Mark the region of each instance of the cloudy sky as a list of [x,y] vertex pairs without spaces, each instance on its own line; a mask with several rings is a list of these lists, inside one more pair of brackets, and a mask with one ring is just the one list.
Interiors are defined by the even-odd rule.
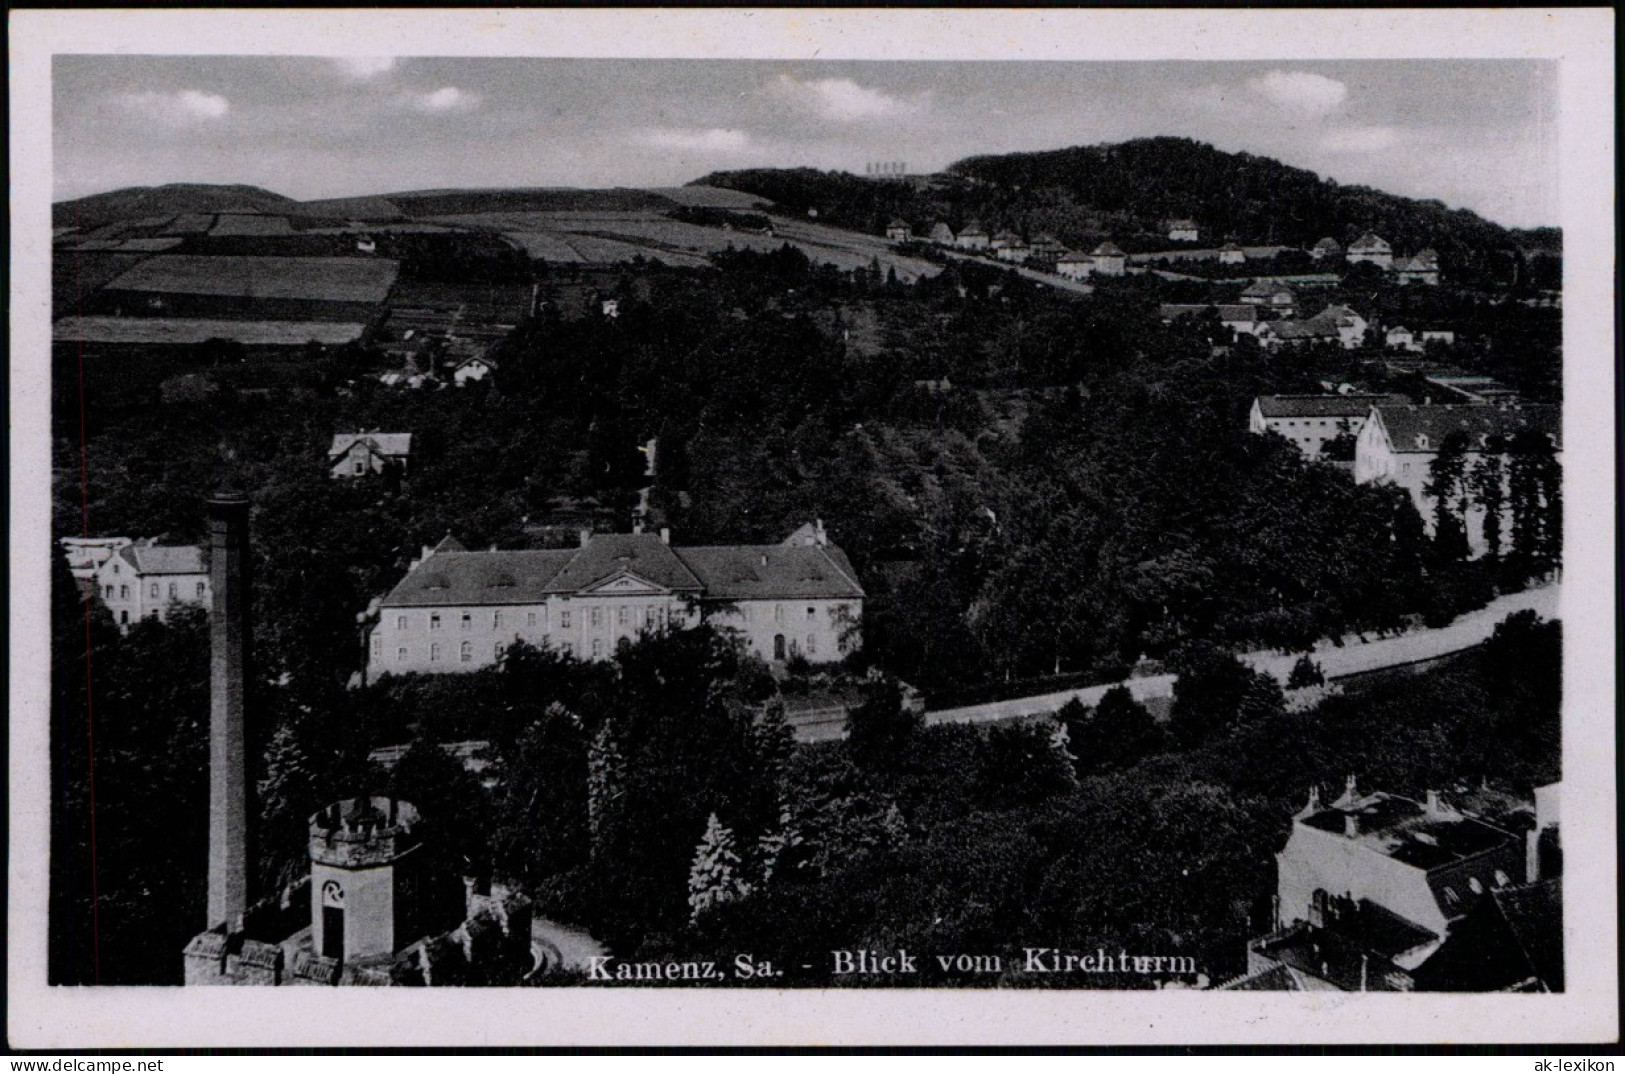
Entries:
[[1511,227],[1557,222],[1556,64],[1522,61],[1378,61],[1261,63],[1075,62],[820,62],[438,58],[58,56],[54,62],[54,197],[62,199],[128,186],[178,182],[249,183],[302,199],[442,187],[678,185],[718,168],[812,166],[862,172],[869,160],[905,161],[912,171],[930,171],[969,155],[1109,142],[1157,134],[1191,136],[1225,149],[1269,156],[1337,179],[1465,207]]

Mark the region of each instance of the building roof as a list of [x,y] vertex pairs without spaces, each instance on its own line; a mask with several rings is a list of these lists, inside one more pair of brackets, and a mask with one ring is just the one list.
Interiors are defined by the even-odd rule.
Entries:
[[1233,980],[1219,986],[1220,990],[1253,991],[1303,991],[1302,987],[1293,972],[1284,964],[1277,962],[1265,969]]
[[1304,341],[1321,338],[1336,337],[1338,333],[1336,324],[1317,317],[1299,320],[1284,320],[1268,322],[1268,328],[1276,338],[1286,341]]
[[1238,244],[1233,242],[1229,242],[1220,247],[1220,252],[1242,252],[1243,248]]
[[1561,407],[1553,404],[1528,404],[1512,406],[1468,404],[1464,405],[1379,405],[1377,410],[1393,450],[1398,453],[1434,453],[1449,433],[1460,430],[1466,433],[1471,446],[1477,447],[1487,436],[1498,435],[1509,439],[1521,430],[1532,429],[1552,437],[1555,446],[1561,449]]
[[141,543],[124,546],[117,554],[133,567],[138,575],[208,574],[207,563],[200,548],[193,546],[159,546]]
[[818,546],[726,546],[677,548],[676,552],[704,585],[707,598],[725,599],[861,598],[864,594],[843,554],[837,550]]
[[906,229],[911,225],[899,218],[894,217],[887,224],[888,229],[902,228]]
[[1197,225],[1194,221],[1187,219],[1177,219],[1169,222],[1168,226],[1170,230],[1177,230],[1196,229]]
[[345,434],[335,434],[328,453],[330,458],[334,458],[348,451],[352,445],[358,441],[362,441],[374,452],[384,457],[393,458],[410,456],[412,433],[400,433],[358,432]]
[[1517,840],[1513,835],[1444,806],[1434,811],[1414,800],[1382,792],[1348,796],[1297,819],[1301,825],[1344,836],[1348,817],[1355,817],[1356,832],[1351,841],[1366,849],[1427,872],[1434,872]]
[[581,593],[618,576],[631,575],[671,591],[716,599],[862,598],[864,594],[850,563],[839,549],[826,545],[785,545],[672,548],[654,534],[600,534],[577,549],[467,552],[452,549],[445,541],[415,566],[381,603],[381,607],[426,607],[540,603],[550,597]]
[[1298,418],[1307,417],[1366,418],[1372,406],[1403,400],[1402,396],[1375,394],[1347,395],[1269,395],[1257,397],[1256,402],[1263,416],[1267,418]]
[[1319,240],[1312,249],[1323,251],[1336,251],[1341,249],[1340,244],[1330,237],[1326,237]]
[[1107,241],[1102,243],[1093,250],[1093,256],[1100,257],[1124,257],[1127,255],[1111,241]]
[[1277,282],[1265,280],[1259,280],[1248,286],[1242,293],[1243,296],[1249,296],[1271,298],[1279,294],[1285,293],[1290,299],[1294,295],[1290,288],[1283,284]]
[[972,221],[965,226],[960,233],[961,236],[970,235],[980,235],[985,236],[987,233],[978,222]]
[[951,228],[944,222],[938,221],[932,227],[930,233],[931,237],[936,238],[946,236],[951,238],[954,234]]
[[1021,237],[1015,232],[1008,230],[1002,230],[994,236],[995,241],[1005,241],[1022,242]]
[[579,548],[547,586],[549,592],[562,594],[579,592],[623,573],[633,574],[654,584],[673,591],[696,591],[702,588],[700,581],[670,547],[655,534],[607,534],[593,536],[586,545]]
[[1092,262],[1094,259],[1093,255],[1075,251],[1068,251],[1061,254],[1057,260],[1057,264],[1070,263],[1083,263]]
[[110,290],[221,296],[260,299],[287,299],[380,304],[387,296],[399,271],[398,261],[368,258],[162,255],[144,260],[106,286]]
[[1349,246],[1350,252],[1365,250],[1370,251],[1391,252],[1391,245],[1384,240],[1370,231],[1362,235]]

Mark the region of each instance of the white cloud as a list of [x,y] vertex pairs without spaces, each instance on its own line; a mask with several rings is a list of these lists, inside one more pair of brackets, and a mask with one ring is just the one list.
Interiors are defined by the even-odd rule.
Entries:
[[857,122],[914,115],[924,112],[929,106],[931,95],[927,92],[907,97],[892,96],[880,90],[862,86],[850,79],[836,78],[802,81],[788,75],[780,75],[779,88],[802,106],[828,119],[843,122]]
[[1307,118],[1323,117],[1341,105],[1348,96],[1348,86],[1340,81],[1310,72],[1274,70],[1247,82],[1250,89],[1283,110],[1296,113]]
[[124,108],[167,124],[177,125],[222,118],[230,109],[230,101],[222,96],[191,89],[169,92],[144,91],[121,94],[117,99]]
[[632,139],[638,143],[658,148],[691,151],[734,153],[744,152],[752,147],[752,141],[748,133],[737,129],[714,128],[701,130],[660,128],[639,132]]
[[1321,148],[1330,152],[1355,154],[1384,152],[1393,149],[1407,140],[1404,133],[1397,128],[1389,126],[1364,126],[1343,128],[1327,132],[1320,140]]
[[369,80],[388,73],[397,66],[397,58],[388,56],[348,56],[333,58],[333,62],[341,73],[353,79],[361,81]]
[[421,111],[433,113],[443,113],[469,111],[479,107],[482,98],[477,94],[452,86],[445,86],[430,92],[411,95],[408,100],[411,107]]

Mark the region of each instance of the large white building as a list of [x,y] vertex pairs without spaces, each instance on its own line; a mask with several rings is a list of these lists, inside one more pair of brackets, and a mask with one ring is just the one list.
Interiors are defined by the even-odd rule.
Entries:
[[123,546],[97,568],[94,583],[97,595],[112,614],[121,631],[140,619],[151,617],[166,620],[172,604],[207,604],[211,598],[207,563],[201,549],[193,546],[156,546],[148,539]]
[[1308,458],[1318,458],[1326,444],[1346,431],[1352,437],[1358,436],[1374,406],[1381,404],[1399,404],[1405,401],[1403,396],[1360,394],[1326,394],[1322,395],[1272,395],[1256,397],[1249,413],[1249,431],[1256,434],[1274,432],[1291,442]]
[[828,541],[821,524],[809,524],[778,545],[671,547],[663,534],[587,535],[575,549],[468,552],[450,537],[415,561],[405,578],[381,601],[369,641],[369,674],[466,671],[492,666],[515,641],[546,646],[583,660],[604,660],[642,633],[707,623],[736,630],[748,651],[770,662],[800,657],[814,663],[838,661],[860,646],[863,590],[846,555]]

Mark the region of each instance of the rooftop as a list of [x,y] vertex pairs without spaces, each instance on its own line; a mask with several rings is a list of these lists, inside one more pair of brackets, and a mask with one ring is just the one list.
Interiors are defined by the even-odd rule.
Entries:
[[139,575],[208,574],[208,566],[201,548],[193,546],[159,546],[142,543],[136,543],[121,548],[118,553],[121,558],[133,566]]
[[1469,404],[1465,405],[1380,405],[1378,411],[1394,451],[1403,453],[1436,451],[1447,435],[1458,430],[1466,433],[1471,447],[1478,448],[1486,437],[1497,435],[1508,438],[1527,428],[1548,435],[1560,450],[1562,425],[1561,407],[1552,404],[1494,405]]
[[358,433],[335,434],[329,449],[329,457],[335,457],[345,452],[357,441],[362,441],[378,454],[390,457],[401,457],[410,455],[412,433],[403,433],[357,432]]
[[1402,396],[1371,394],[1349,394],[1345,395],[1269,395],[1256,398],[1260,410],[1265,418],[1330,417],[1365,418],[1373,406],[1403,400]]
[[1377,791],[1368,795],[1346,795],[1333,804],[1300,817],[1299,824],[1348,838],[1348,818],[1355,818],[1353,841],[1367,849],[1429,872],[1466,859],[1514,840],[1515,836],[1444,806],[1434,809],[1410,799]]

